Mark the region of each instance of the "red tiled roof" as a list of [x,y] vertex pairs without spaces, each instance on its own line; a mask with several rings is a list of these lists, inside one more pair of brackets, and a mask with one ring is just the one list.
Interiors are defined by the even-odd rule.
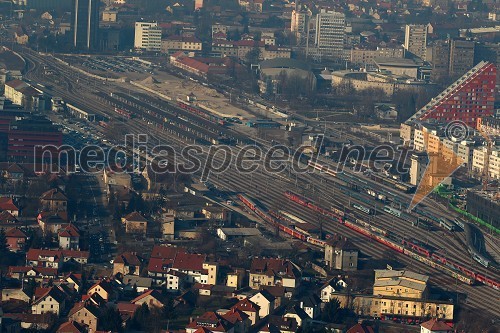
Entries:
[[85,332],[85,330],[83,326],[76,322],[72,321],[68,321],[68,322],[61,324],[57,330],[56,333],[80,333]]
[[28,84],[20,80],[16,79],[8,81],[4,84],[12,88],[17,90],[19,88],[24,86],[28,86],[26,85]]
[[66,195],[63,193],[62,192],[60,189],[56,188],[57,189],[52,189],[47,191],[42,194],[41,199],[44,200],[64,201],[68,200],[67,199]]
[[88,259],[90,255],[89,252],[90,251],[71,250],[62,250],[62,252],[63,256],[67,257],[76,258],[84,258]]
[[118,263],[123,264],[135,266],[140,266],[142,262],[141,258],[140,258],[135,254],[137,253],[128,252],[124,252],[116,257],[114,260],[114,263]]
[[27,238],[26,234],[24,232],[17,228],[11,228],[13,229],[9,229],[5,234],[5,237],[10,238],[8,237],[17,238]]
[[171,266],[173,261],[173,259],[172,259],[151,258],[148,264],[148,268],[147,268],[149,272],[160,273],[166,273]]
[[139,212],[135,211],[134,211],[124,217],[124,218],[126,221],[141,222],[147,222],[147,221]]
[[161,293],[156,290],[152,289],[144,292],[131,301],[130,303],[135,303],[148,296],[150,296],[162,303],[164,298],[161,294]]
[[247,314],[240,310],[236,308],[232,308],[232,309],[223,315],[221,316],[225,319],[234,324],[237,322],[241,322],[245,320],[250,317]]
[[26,255],[26,259],[30,261],[38,261],[41,256],[48,257],[53,257],[57,259],[61,258],[62,254],[61,251],[57,250],[40,249],[36,249],[30,248],[27,253]]
[[59,237],[66,237],[75,238],[80,237],[80,235],[76,226],[72,224],[69,224],[59,231]]
[[120,313],[123,313],[134,314],[134,313],[140,305],[126,302],[120,302],[117,304],[117,308]]
[[178,253],[174,260],[172,267],[176,269],[190,271],[203,271],[203,264],[205,260],[206,256],[205,255],[184,253],[180,252],[182,253]]
[[1,197],[0,200],[0,210],[18,211],[18,207],[14,204],[12,198],[5,197]]
[[228,321],[221,316],[214,312],[205,312],[205,313],[187,325],[187,328],[206,327],[211,331],[222,332],[226,332],[230,330],[234,325]]
[[294,266],[290,261],[284,259],[268,258],[253,258],[251,265],[250,272],[255,274],[265,274],[269,276],[294,277],[295,277]]
[[163,246],[159,245],[155,245],[151,253],[151,258],[174,259],[177,253],[180,252],[186,252],[186,249],[181,247]]
[[374,330],[369,326],[365,326],[358,323],[349,329],[346,333],[374,333]]
[[199,71],[203,73],[207,73],[209,69],[209,65],[205,64],[194,59],[192,58],[187,57],[178,59],[176,61],[186,66]]
[[245,312],[258,312],[260,308],[257,304],[254,303],[247,299],[243,299],[234,305],[231,309],[236,309]]
[[32,270],[36,272],[38,274],[46,276],[57,276],[58,272],[57,268],[41,267],[20,266],[10,266],[9,269],[9,274],[18,273],[26,273]]
[[7,211],[4,211],[0,212],[0,223],[4,224],[7,223],[15,223],[19,221],[13,215]]
[[435,318],[434,318],[430,320],[421,324],[421,327],[425,328],[431,331],[448,331],[452,328],[445,323]]

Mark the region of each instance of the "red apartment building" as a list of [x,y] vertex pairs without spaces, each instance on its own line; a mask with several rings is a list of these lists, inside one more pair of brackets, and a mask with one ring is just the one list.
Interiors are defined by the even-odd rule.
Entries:
[[477,128],[478,118],[488,117],[494,115],[495,89],[497,70],[494,64],[484,61],[479,63],[437,96],[410,118],[410,120],[421,120],[436,119],[443,122],[448,122],[456,120],[462,121],[471,127]]

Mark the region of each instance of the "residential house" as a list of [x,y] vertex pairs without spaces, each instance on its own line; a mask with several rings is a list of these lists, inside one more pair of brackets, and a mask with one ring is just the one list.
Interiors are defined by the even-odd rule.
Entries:
[[164,306],[165,304],[165,300],[162,294],[157,290],[152,289],[154,290],[148,290],[143,293],[131,301],[132,304],[136,304],[138,305],[147,304],[149,308],[150,307],[156,307],[160,308]]
[[423,333],[450,333],[454,331],[452,328],[445,323],[435,318],[420,324],[421,329],[420,332]]
[[64,262],[68,262],[71,261],[75,262],[79,264],[87,264],[90,255],[89,251],[69,250],[61,250],[63,257]]
[[80,234],[78,228],[72,224],[68,224],[61,229],[58,233],[59,245],[60,248],[66,250],[79,250],[80,246]]
[[16,226],[21,226],[19,223],[19,221],[13,215],[6,211],[2,211],[1,213],[0,211],[0,228],[3,229],[9,229]]
[[49,211],[42,211],[37,217],[37,221],[41,229],[44,234],[52,233],[54,234],[58,232],[64,226],[68,224],[68,217],[66,211],[59,211],[55,212]]
[[298,323],[294,318],[277,316],[270,316],[268,320],[268,324],[259,330],[259,332],[271,333],[275,332],[286,333],[296,333],[298,330]]
[[83,325],[88,328],[89,332],[96,332],[98,324],[98,320],[100,313],[99,309],[95,306],[88,302],[80,302],[75,304],[68,314],[68,319]]
[[320,315],[321,309],[321,300],[318,296],[314,294],[310,294],[301,298],[299,301],[299,305],[307,314],[311,319],[315,319]]
[[0,200],[0,211],[5,211],[9,212],[12,216],[16,217],[19,215],[19,211],[18,207],[14,204],[13,199],[8,197],[1,197]]
[[260,318],[263,318],[269,315],[274,311],[275,307],[275,297],[271,295],[268,291],[264,290],[258,292],[248,299],[259,307],[259,313],[258,313]]
[[332,278],[321,287],[320,292],[320,297],[321,301],[326,303],[330,301],[334,298],[334,294],[347,287],[347,285],[343,280],[335,278]]
[[65,277],[64,281],[74,288],[74,290],[79,293],[83,285],[82,280],[82,276],[81,274],[71,273]]
[[136,310],[140,307],[139,305],[130,303],[128,302],[119,302],[117,305],[117,309],[122,319],[122,322],[126,323],[128,320],[132,319],[134,315]]
[[286,311],[283,317],[288,318],[294,318],[296,321],[299,327],[302,327],[307,326],[308,323],[311,319],[307,313],[297,304],[295,304],[295,305],[286,310]]
[[126,290],[131,290],[135,289],[140,293],[144,292],[152,287],[152,283],[153,279],[145,277],[140,277],[136,275],[124,275],[122,280],[124,285],[123,289]]
[[285,298],[289,299],[292,297],[293,293],[292,294],[293,288],[286,288],[282,286],[276,285],[278,286],[262,286],[261,285],[260,290],[265,290],[275,297],[275,308],[278,308],[284,302]]
[[110,281],[104,280],[100,280],[88,289],[87,294],[87,295],[91,296],[95,294],[99,295],[103,300],[108,301],[109,301],[115,298],[115,292],[113,287]]
[[297,287],[299,282],[300,273],[296,266],[290,261],[285,259],[265,258],[256,258],[252,260],[250,271],[249,286],[254,289],[259,289],[261,285],[270,286],[280,285],[293,288]]
[[202,315],[191,322],[186,326],[186,333],[191,333],[200,332],[207,333],[205,332],[222,333],[235,333],[234,326],[232,323],[225,319],[220,315],[214,312],[207,312]]
[[26,278],[31,278],[38,282],[50,279],[54,279],[58,277],[58,268],[42,267],[18,266],[9,266],[9,276],[15,279],[22,280]]
[[27,251],[26,258],[27,265],[34,267],[46,267],[50,268],[61,269],[63,261],[63,256],[61,251],[56,250],[34,249],[32,248]]
[[125,225],[126,234],[127,233],[134,233],[141,234],[145,235],[147,233],[147,229],[148,221],[139,213],[135,211],[129,214],[124,217],[122,217],[122,221]]
[[5,234],[6,242],[9,249],[9,251],[15,252],[24,251],[26,243],[27,238],[28,238],[26,234],[21,230],[17,228],[13,228],[8,230]]
[[238,268],[234,270],[236,271],[227,274],[226,286],[231,287],[238,289],[242,288],[243,282],[244,277],[245,279],[246,271],[243,269],[238,269]]
[[113,275],[119,274],[126,275],[135,275],[139,276],[141,272],[143,263],[143,259],[134,252],[125,252],[115,257],[113,264]]
[[2,298],[1,297],[2,302],[6,302],[10,300],[15,300],[22,301],[28,303],[31,301],[31,296],[26,293],[23,289],[19,288],[15,289],[3,289],[1,294]]
[[51,211],[67,211],[67,202],[68,200],[65,194],[58,188],[54,188],[43,193],[40,199],[41,204],[44,210]]
[[232,307],[231,306],[231,310],[235,309],[243,312],[248,315],[251,322],[251,325],[255,325],[257,321],[261,320],[260,319],[259,315],[260,307],[251,301],[247,298],[241,300]]
[[67,300],[66,299],[66,294],[62,290],[57,287],[52,287],[48,288],[45,288],[44,293],[40,297],[36,298],[31,307],[33,314],[43,314],[49,312],[51,312],[59,316],[59,315],[65,308]]
[[346,333],[375,333],[374,329],[370,326],[368,326],[361,324],[357,323],[359,324],[356,324],[352,327],[348,329]]
[[220,313],[222,317],[223,318],[231,323],[234,327],[234,333],[248,333],[252,324],[250,319],[248,315],[242,311],[234,308],[224,313]]
[[[57,330],[56,333],[84,333],[87,331],[85,326],[77,322],[73,321],[67,321],[69,322],[62,323]],[[89,331],[92,332],[96,332],[94,331]]]
[[183,289],[188,280],[188,276],[184,273],[179,271],[173,270],[171,270],[167,273],[166,278],[166,287],[167,291],[178,291]]
[[346,271],[352,271],[357,270],[357,263],[359,251],[350,241],[343,237],[341,238],[333,238],[328,241],[325,247],[325,256],[324,256],[326,264],[328,265],[330,269],[334,269]]

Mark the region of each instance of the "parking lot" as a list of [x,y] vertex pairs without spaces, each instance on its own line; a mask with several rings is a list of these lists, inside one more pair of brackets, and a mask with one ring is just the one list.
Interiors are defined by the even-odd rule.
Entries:
[[145,63],[130,58],[116,57],[111,57],[97,56],[93,57],[77,56],[65,56],[63,60],[73,65],[76,65],[87,71],[100,73],[104,72],[112,76],[118,76],[122,73],[137,73],[150,75],[154,74],[154,68]]

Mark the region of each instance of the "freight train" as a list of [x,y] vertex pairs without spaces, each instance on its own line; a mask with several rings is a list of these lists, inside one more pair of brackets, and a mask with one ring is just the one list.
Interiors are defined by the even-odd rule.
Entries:
[[319,206],[305,197],[289,191],[284,192],[285,197],[298,204],[330,217],[343,224],[347,227],[372,239],[400,253],[404,254],[440,270],[464,283],[471,285],[476,281],[498,290],[500,289],[500,283],[481,274],[475,272],[447,258],[441,254],[433,251],[430,249],[405,239],[386,231],[369,228],[367,223],[358,219],[351,214],[346,214],[337,209],[330,211]]

